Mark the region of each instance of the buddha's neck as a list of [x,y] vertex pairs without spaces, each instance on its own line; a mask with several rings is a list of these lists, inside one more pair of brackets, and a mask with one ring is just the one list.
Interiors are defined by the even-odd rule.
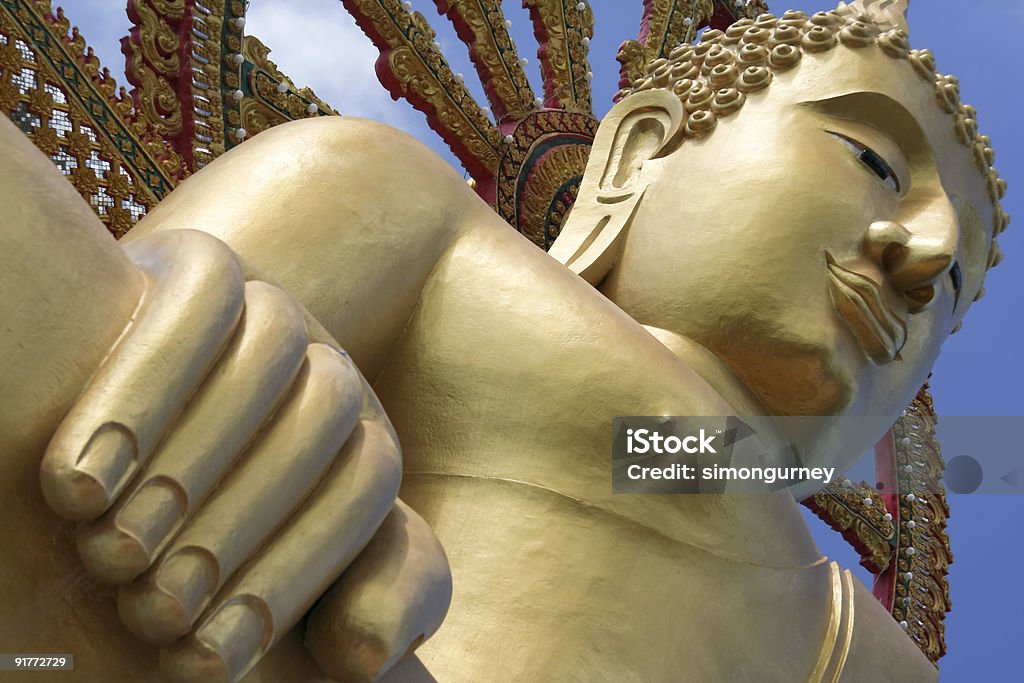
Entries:
[[[461,237],[442,263],[375,388],[402,441],[405,460],[403,498],[440,530],[443,543],[455,547],[467,540],[458,524],[490,507],[502,511],[501,534],[524,520],[542,520],[563,532],[579,525],[618,527],[685,546],[701,548],[721,557],[764,566],[795,566],[812,562],[819,558],[791,495],[611,495],[608,454],[610,418],[616,415],[764,416],[765,412],[734,377],[700,345],[654,330],[644,330],[604,296],[504,227],[488,224]],[[558,523],[545,511],[525,509],[526,501],[565,508],[565,519]],[[545,283],[545,304],[537,305],[537,282]],[[435,400],[441,388],[446,400]],[[444,424],[452,428],[424,428]]]
[[[695,372],[733,408],[733,414],[745,418],[760,416],[771,422],[770,413],[760,401],[720,358],[698,342],[674,332],[653,326],[643,325],[644,329]],[[714,495],[712,505],[727,513],[716,517],[727,520],[752,520],[772,518],[782,521],[779,517],[786,518],[789,531],[778,541],[783,545],[790,545],[789,551],[806,562],[816,552],[804,526],[802,533],[794,535],[794,528],[799,525],[797,506],[787,493],[781,492],[773,495]],[[679,502],[683,506],[707,507],[709,495],[685,497]],[[735,540],[736,529],[726,526],[721,529],[723,539]],[[756,548],[754,554],[738,553],[746,561],[758,562],[754,558],[761,553]],[[729,542],[722,547],[730,547],[729,556],[737,552]],[[761,428],[767,427],[770,422],[760,422]]]
[[660,328],[647,325],[642,325],[647,331],[698,374],[734,408],[736,416],[770,415],[770,413],[757,398],[739,379],[723,361],[701,344],[679,334]]

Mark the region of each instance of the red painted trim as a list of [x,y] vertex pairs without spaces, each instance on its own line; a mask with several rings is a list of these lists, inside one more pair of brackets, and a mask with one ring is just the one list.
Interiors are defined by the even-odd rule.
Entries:
[[395,101],[403,97],[416,109],[425,114],[429,127],[436,132],[449,147],[477,183],[477,192],[483,196],[482,188],[493,187],[495,182],[494,172],[488,168],[468,150],[460,138],[444,125],[437,116],[436,109],[424,99],[410,92],[404,91],[400,82],[391,69],[389,60],[391,48],[366,15],[359,12],[354,0],[341,0],[344,7],[353,17],[359,27],[378,49],[380,54],[375,64],[375,71],[379,80]]
[[[888,513],[893,514],[893,523],[898,532],[900,527],[895,447],[893,430],[890,428],[875,447],[876,480],[881,486],[878,495],[883,502]],[[894,605],[897,569],[894,557],[886,571],[876,575],[873,587],[873,594],[890,613]]]

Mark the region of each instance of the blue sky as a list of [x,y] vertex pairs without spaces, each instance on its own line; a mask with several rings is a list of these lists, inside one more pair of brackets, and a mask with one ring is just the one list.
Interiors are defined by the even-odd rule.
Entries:
[[[910,11],[912,46],[934,51],[940,71],[960,77],[963,100],[978,107],[981,131],[991,137],[997,153],[996,165],[1011,187],[1003,206],[1017,221],[1000,240],[1006,259],[987,276],[987,296],[972,308],[963,331],[948,340],[931,382],[940,415],[1024,415],[1024,326],[1020,316],[1024,246],[1024,212],[1018,189],[1024,188],[1024,149],[1020,130],[1024,60],[1020,43],[1024,30],[1024,3],[1014,0],[915,0]],[[949,654],[942,662],[942,681],[1005,680],[1019,676],[1020,623],[1024,622],[1024,584],[1019,579],[1024,560],[1024,495],[950,495],[950,530],[955,558],[951,571],[953,610],[946,623]],[[372,74],[376,52],[335,0],[251,0],[247,30],[273,49],[271,56],[299,86],[308,85],[342,113],[378,119],[407,130],[451,160],[451,156],[424,124],[421,116],[403,102],[392,102]],[[597,23],[591,48],[595,110],[600,117],[608,108],[617,82],[616,47],[637,34],[642,0],[592,0]],[[118,40],[129,29],[122,2],[115,0],[65,0],[66,12],[112,72],[124,73]],[[430,18],[454,69],[465,73],[470,87],[482,101],[482,92],[459,42],[428,0],[414,0],[414,6]],[[503,2],[535,88],[540,91],[534,45],[528,33],[528,15],[518,0]],[[824,551],[852,568],[857,560],[838,538],[816,523],[816,535]],[[796,9],[812,12],[831,8],[833,4],[812,0],[768,3],[774,12]],[[1021,450],[1016,443],[1005,448]]]

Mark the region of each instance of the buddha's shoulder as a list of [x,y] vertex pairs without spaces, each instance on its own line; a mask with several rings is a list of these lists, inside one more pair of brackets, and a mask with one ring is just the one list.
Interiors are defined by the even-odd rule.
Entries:
[[428,147],[410,135],[389,125],[365,119],[345,116],[326,116],[289,122],[265,131],[238,147],[260,155],[282,151],[301,161],[315,162],[325,159],[336,165],[335,169],[341,171],[352,169],[371,171],[378,168],[393,174],[405,184],[431,181],[440,178],[465,184],[460,174],[449,164]]
[[444,244],[465,215],[488,208],[454,168],[427,147],[400,130],[368,120],[341,116],[327,116],[290,122],[265,130],[224,154],[179,185],[132,231],[131,239],[161,228],[187,227],[208,230],[254,263],[268,260],[267,271],[278,256],[291,260],[332,259],[361,255],[371,259],[380,257],[372,249],[407,244],[412,248],[431,243]]

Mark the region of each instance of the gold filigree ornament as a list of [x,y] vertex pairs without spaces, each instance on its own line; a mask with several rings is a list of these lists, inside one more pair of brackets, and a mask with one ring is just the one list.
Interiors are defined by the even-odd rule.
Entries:
[[895,555],[896,561],[891,591],[893,615],[933,663],[945,654],[944,619],[951,606],[947,574],[952,558],[946,527],[949,510],[941,482],[943,463],[939,446],[935,438],[936,419],[930,396],[924,388],[892,430],[892,442],[895,449],[898,478],[898,510],[899,530]]
[[143,119],[123,88],[119,88],[107,69],[101,67],[91,48],[60,10],[52,11],[50,3],[37,0],[13,0],[0,4],[0,107],[56,164],[115,236],[122,235],[172,188],[184,172],[180,157],[165,145],[158,132]]
[[892,515],[887,512],[884,502],[872,486],[865,482],[854,483],[848,480],[834,482],[814,496],[805,504],[833,529],[841,534],[861,554],[861,565],[874,574],[882,573],[889,568],[894,552],[896,537],[896,529]]

